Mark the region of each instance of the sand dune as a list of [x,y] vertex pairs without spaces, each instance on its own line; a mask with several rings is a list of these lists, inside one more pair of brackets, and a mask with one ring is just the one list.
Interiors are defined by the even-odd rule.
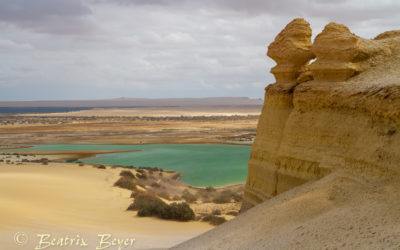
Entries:
[[400,187],[399,177],[390,173],[380,173],[374,176],[366,174],[363,170],[343,170],[331,174],[316,182],[311,182],[285,192],[250,209],[229,222],[225,223],[210,231],[173,248],[178,250],[227,249],[253,250],[258,249],[400,249],[400,195],[397,191]]
[[[118,177],[120,170],[116,169],[98,169],[88,166],[79,167],[73,164],[29,165],[16,166],[2,164],[0,168],[0,246],[4,249],[22,249],[14,241],[14,235],[18,232],[24,232],[29,238],[26,248],[34,249],[40,243],[37,234],[50,234],[57,237],[78,237],[86,239],[90,249],[94,249],[99,243],[98,233],[106,233],[121,239],[135,238],[134,249],[168,247],[188,239],[212,228],[209,224],[198,222],[181,222],[165,221],[153,218],[139,218],[135,216],[135,212],[125,211],[126,207],[131,203],[130,192],[111,186]],[[82,246],[69,246],[68,249],[82,249]],[[118,249],[116,245],[106,249]]]

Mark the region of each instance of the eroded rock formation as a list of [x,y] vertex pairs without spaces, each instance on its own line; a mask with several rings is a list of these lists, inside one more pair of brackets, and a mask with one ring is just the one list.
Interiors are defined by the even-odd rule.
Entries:
[[[245,209],[301,184],[318,179],[338,169],[345,168],[365,169],[365,171],[391,171],[398,174],[400,169],[400,31],[385,32],[372,40],[361,38],[354,34],[344,25],[333,23],[327,25],[311,45],[311,30],[308,23],[302,19],[296,19],[285,27],[270,46],[267,55],[274,59],[278,64],[271,70],[277,81],[266,88],[264,106],[259,120],[258,129],[248,166],[248,175],[245,192],[245,201],[243,207]],[[308,62],[315,57],[316,61],[308,66]]]
[[[330,23],[310,47],[306,41],[309,35],[305,21],[297,19],[285,28],[269,48],[268,54],[279,64],[272,72],[276,77],[276,83],[269,85],[266,89],[264,106],[260,117],[257,134],[248,165],[249,169],[244,198],[243,209],[262,203],[210,231],[173,248],[178,250],[231,249],[398,249],[400,245],[400,62],[400,30],[382,33],[372,40],[364,39],[352,34],[346,26]],[[309,52],[315,53],[317,59],[310,67],[307,60],[312,57]],[[297,35],[292,34],[294,25],[302,27]],[[294,57],[292,64],[290,56]]]
[[312,52],[316,55],[317,61],[311,64],[310,67],[314,79],[322,81],[344,81],[357,74],[365,70],[363,66],[363,62],[380,52],[384,51],[384,46],[372,40],[364,39],[350,32],[350,31],[346,26],[332,22],[328,24],[325,28],[316,38],[311,48]]
[[274,59],[277,64],[274,68],[271,69],[271,73],[274,74],[277,83],[289,83],[293,82],[298,78],[300,74],[306,71],[305,66],[314,56],[310,50],[311,44],[311,38],[312,32],[309,23],[301,18],[297,18],[288,24],[277,36],[274,41],[269,46],[267,55],[273,59]]

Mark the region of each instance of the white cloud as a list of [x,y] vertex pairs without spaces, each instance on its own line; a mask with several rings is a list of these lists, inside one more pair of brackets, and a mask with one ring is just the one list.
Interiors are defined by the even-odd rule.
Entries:
[[193,45],[197,43],[196,42],[194,38],[189,34],[181,32],[174,32],[176,33],[171,33],[166,36],[164,40],[164,41],[169,42],[175,43],[179,45],[180,44],[189,44]]
[[251,86],[258,87],[260,87],[261,88],[266,86],[268,84],[265,82],[253,82],[252,81]]
[[33,48],[30,44],[24,43],[19,43],[9,40],[0,39],[0,50],[8,52],[22,52],[32,50]]
[[[400,22],[400,1],[381,1],[341,0],[333,2],[326,0],[273,1],[257,0],[206,0],[202,1],[184,0],[0,0],[0,30],[2,34],[0,41],[0,75],[17,85],[0,86],[0,99],[28,99],[109,98],[124,96],[147,97],[165,97],[234,96],[264,97],[264,86],[275,81],[269,71],[275,63],[265,55],[268,45],[286,24],[296,17],[303,17],[310,22],[315,36],[330,20],[344,23],[355,33],[365,37],[373,37],[386,30],[396,28]],[[18,6],[17,11],[11,6]]]
[[231,90],[240,89],[244,87],[242,84],[234,83],[228,83],[230,84],[225,84],[224,87],[229,90]]
[[201,86],[205,89],[214,89],[216,88],[214,84],[208,83],[203,80],[200,81]]

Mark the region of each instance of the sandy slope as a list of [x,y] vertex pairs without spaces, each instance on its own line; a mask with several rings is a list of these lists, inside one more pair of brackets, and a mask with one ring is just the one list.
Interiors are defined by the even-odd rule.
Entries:
[[400,177],[391,173],[376,173],[372,175],[367,175],[365,170],[359,171],[354,170],[350,171],[342,170],[331,174],[318,181],[308,183],[281,194],[251,209],[232,220],[220,226],[178,246],[172,249],[274,249],[400,249],[400,195],[397,191],[400,187]]
[[[130,192],[111,186],[118,177],[120,170],[114,169],[96,169],[89,166],[79,167],[75,165],[62,164],[42,165],[25,165],[19,166],[2,164],[0,168],[0,249],[22,249],[14,243],[14,233],[19,232],[25,232],[30,239],[24,249],[32,249],[40,243],[37,234],[44,233],[59,237],[69,236],[87,238],[89,245],[89,249],[94,249],[99,243],[98,233],[110,233],[113,237],[124,238],[136,238],[134,249],[168,247],[199,234],[212,228],[209,224],[198,222],[188,222],[188,223],[165,221],[152,218],[141,218],[135,217],[135,212],[124,211],[131,201],[129,197]],[[83,249],[79,245],[67,249]],[[115,247],[110,247],[106,249],[118,249]]]

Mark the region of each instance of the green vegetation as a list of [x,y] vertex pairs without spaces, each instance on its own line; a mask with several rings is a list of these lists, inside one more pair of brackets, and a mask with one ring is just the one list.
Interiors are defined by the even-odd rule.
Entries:
[[130,171],[128,170],[123,170],[122,172],[121,170],[120,176],[124,176],[132,179],[136,179],[135,178],[134,174]]
[[232,199],[234,199],[234,201],[238,202],[242,200],[242,196],[237,193],[236,193],[231,190],[224,190],[216,196],[213,200],[213,202],[218,204],[227,203],[231,202]]
[[191,193],[186,189],[185,189],[182,194],[182,200],[183,198],[186,202],[191,203],[195,202],[197,200],[196,196]]
[[195,216],[194,212],[193,211],[187,203],[179,203],[173,202],[165,208],[161,215],[161,218],[166,219],[172,220],[185,221],[194,220]]
[[181,174],[179,173],[174,174],[171,178],[171,179],[176,180],[180,178],[181,176]]
[[226,213],[228,215],[237,216],[239,213],[236,211],[228,211],[230,212]]
[[156,182],[154,182],[150,185],[154,188],[161,188],[161,185]]
[[141,217],[154,216],[164,219],[171,220],[186,221],[193,220],[195,216],[193,211],[187,203],[177,203],[175,202],[169,205],[164,202],[153,194],[149,193],[139,193],[135,198],[134,202],[129,206],[127,210],[136,210],[138,211],[137,215]]
[[208,222],[213,225],[219,225],[227,221],[226,220],[224,217],[218,216],[216,216],[211,214],[206,216],[201,220]]
[[145,173],[137,172],[136,175],[137,178],[145,180],[148,179],[147,175]]
[[212,211],[212,215],[221,215],[221,210],[217,209],[216,209]]
[[141,174],[145,174],[145,170],[141,167],[138,167],[140,168],[136,170],[136,172]]
[[69,163],[73,163],[79,160],[76,158],[70,158],[72,159],[68,159],[64,162]]
[[232,192],[231,196],[234,200],[235,202],[239,202],[243,200],[243,196],[237,193]]
[[158,196],[167,200],[171,200],[171,199],[168,193],[164,191],[162,192],[161,192],[157,194]]
[[216,192],[216,189],[214,187],[210,186],[209,186],[205,188],[206,191],[210,193],[212,192]]
[[146,193],[147,192],[143,191],[137,189],[135,190],[131,193],[130,199],[131,198],[136,198],[138,195]]
[[114,186],[118,186],[118,187],[130,190],[136,190],[137,188],[135,183],[133,179],[129,177],[123,176],[121,176],[114,184]]

